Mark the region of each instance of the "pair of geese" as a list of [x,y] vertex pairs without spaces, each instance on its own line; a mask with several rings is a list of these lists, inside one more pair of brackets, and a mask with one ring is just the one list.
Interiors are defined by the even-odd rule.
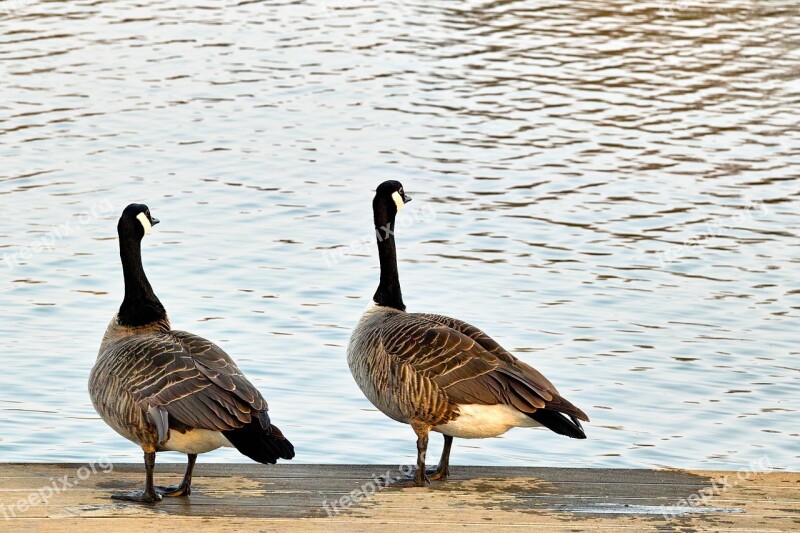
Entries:
[[[295,457],[294,447],[270,419],[266,400],[239,369],[231,357],[212,342],[191,333],[172,329],[167,313],[146,278],[141,259],[141,241],[157,222],[146,205],[132,204],[124,209],[117,225],[125,286],[124,301],[106,329],[89,382],[90,397],[97,412],[115,431],[143,448],[147,479],[144,490],[112,495],[118,499],[152,503],[166,496],[189,496],[196,455],[229,445],[257,462],[268,464]],[[346,355],[355,381],[369,400],[388,417],[411,426],[417,437],[417,468],[410,482],[418,486],[448,477],[452,438],[481,438],[499,436],[513,427],[543,426],[559,434],[581,439],[586,438],[579,420],[589,421],[583,412],[561,396],[551,382],[532,367],[514,357],[480,329],[457,319],[434,314],[406,313],[398,276],[395,240],[395,217],[409,200],[400,182],[389,180],[377,187],[373,208],[381,271],[373,302],[353,330]],[[153,477],[156,453],[160,451],[178,451],[188,455],[188,467],[180,485],[168,487],[155,487]],[[444,449],[437,469],[426,473],[425,457],[431,430],[444,434]]]

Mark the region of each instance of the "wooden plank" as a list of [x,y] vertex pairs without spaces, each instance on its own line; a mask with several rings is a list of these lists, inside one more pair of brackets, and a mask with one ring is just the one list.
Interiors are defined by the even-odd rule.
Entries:
[[[113,492],[140,488],[144,481],[142,464],[116,464],[108,474],[98,467],[84,479],[76,478],[89,472],[79,464],[0,464],[0,527],[1,531],[106,531],[113,532],[157,527],[159,531],[184,531],[192,526],[207,531],[353,531],[393,531],[416,527],[439,531],[462,530],[466,526],[479,531],[543,528],[562,530],[614,530],[659,531],[675,529],[749,531],[791,531],[800,529],[800,473],[743,474],[719,472],[493,467],[453,467],[453,480],[426,488],[381,487],[374,482],[375,476],[397,471],[397,465],[308,465],[200,464],[196,472],[193,495],[188,499],[169,499],[151,506],[117,502],[108,497]],[[185,465],[158,464],[156,477],[159,484],[178,482]],[[48,496],[46,489],[65,476],[78,484]],[[32,506],[19,505],[19,501],[41,492],[49,498]],[[679,506],[682,500],[708,492],[697,507]],[[345,499],[351,494],[360,496],[353,503]],[[712,483],[727,476],[727,485]],[[375,493],[364,497],[363,490]]]

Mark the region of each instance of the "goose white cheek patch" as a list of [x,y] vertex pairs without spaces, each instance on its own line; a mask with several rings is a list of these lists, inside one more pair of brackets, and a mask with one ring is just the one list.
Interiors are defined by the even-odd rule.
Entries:
[[402,197],[399,192],[395,191],[392,195],[392,197],[396,205],[398,213],[404,207],[405,203],[402,198]]
[[151,231],[152,225],[145,214],[146,213],[139,213],[136,218],[140,221],[144,229],[144,233],[145,235],[149,235]]

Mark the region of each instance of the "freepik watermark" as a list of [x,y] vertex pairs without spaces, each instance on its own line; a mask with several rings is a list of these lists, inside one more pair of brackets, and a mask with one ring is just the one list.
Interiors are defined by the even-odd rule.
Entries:
[[20,11],[31,4],[33,0],[0,0],[0,15],[4,15],[9,17],[17,15]]
[[2,259],[7,268],[12,269],[18,266],[36,254],[46,250],[54,249],[56,242],[80,232],[82,228],[93,222],[114,212],[114,206],[110,201],[104,200],[93,205],[90,209],[67,221],[48,232],[39,236],[31,243],[16,250],[4,253]]
[[658,13],[661,16],[666,19],[670,19],[677,13],[705,7],[710,4],[704,0],[659,0],[658,5],[659,6]]
[[369,499],[379,491],[384,489],[401,480],[407,479],[413,475],[415,471],[415,467],[410,465],[403,465],[398,468],[396,472],[389,470],[382,476],[373,473],[371,480],[364,483],[360,487],[337,499],[329,502],[326,497],[323,501],[323,506],[329,518],[337,514],[348,509],[353,505]]
[[662,514],[664,520],[669,520],[687,513],[696,508],[704,506],[710,503],[711,498],[719,496],[732,489],[744,482],[750,480],[753,475],[760,472],[766,472],[773,469],[770,459],[766,455],[759,459],[751,462],[747,466],[740,468],[735,474],[729,474],[713,479],[711,486],[701,489],[682,499],[673,506],[669,507],[670,511]]
[[50,478],[50,483],[30,493],[25,497],[11,504],[0,504],[0,514],[5,520],[9,520],[27,512],[32,508],[41,505],[47,505],[52,498],[77,486],[91,477],[100,473],[107,474],[113,472],[113,464],[109,459],[103,458],[80,467],[72,474],[68,474],[58,478]]
[[656,2],[657,14],[666,20],[670,20],[677,15],[681,13],[689,13],[693,11],[700,11],[705,9],[712,10],[716,14],[720,13],[724,9],[727,14],[740,20],[759,14],[765,8],[764,4],[769,4],[764,2],[743,0],[723,5],[706,0],[659,0]]
[[324,252],[326,264],[330,267],[335,266],[350,256],[368,253],[375,245],[376,239],[380,242],[389,237],[393,236],[397,229],[405,229],[420,223],[430,223],[436,220],[436,212],[431,205],[422,205],[417,208],[414,207],[408,208],[408,212],[397,218],[394,231],[387,226],[380,228],[376,228],[374,237],[359,239],[347,244],[328,249]]
[[673,261],[689,252],[691,249],[700,245],[705,241],[711,238],[718,237],[724,230],[738,227],[745,223],[752,221],[755,215],[759,216],[769,214],[769,210],[763,202],[756,200],[747,203],[739,214],[722,218],[716,218],[706,223],[705,227],[705,231],[697,233],[687,238],[681,243],[656,253],[662,268],[668,261]]

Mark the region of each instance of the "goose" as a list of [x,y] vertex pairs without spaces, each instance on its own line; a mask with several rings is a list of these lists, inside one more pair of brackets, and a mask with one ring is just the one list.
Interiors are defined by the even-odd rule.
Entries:
[[[260,463],[273,464],[279,459],[293,459],[294,447],[271,422],[265,399],[243,374],[229,355],[213,343],[195,334],[172,329],[165,309],[155,294],[144,272],[141,257],[141,241],[159,221],[151,216],[149,208],[142,204],[130,204],[123,210],[117,226],[125,289],[124,301],[108,326],[101,343],[96,362],[90,374],[88,388],[94,408],[104,421],[120,435],[139,445],[144,453],[146,481],[144,490],[112,495],[114,499],[150,503],[161,500],[163,496],[188,496],[191,492],[192,474],[197,455],[225,446],[237,448],[244,455]],[[153,480],[156,451],[178,451],[188,455],[188,465],[182,482],[177,486],[155,487]]]
[[[446,480],[449,474],[449,457],[454,438],[474,439],[499,436],[513,427],[543,426],[559,434],[578,439],[587,438],[579,420],[590,421],[585,413],[561,396],[553,384],[539,372],[510,353],[480,329],[460,320],[436,314],[406,312],[399,280],[395,239],[395,217],[409,200],[400,181],[388,180],[378,186],[372,203],[380,265],[380,281],[372,302],[352,331],[347,350],[348,365],[360,389],[373,405],[393,420],[410,425],[417,437],[417,467],[411,483],[421,487],[433,480]],[[444,447],[438,467],[426,473],[425,461],[430,431],[444,434]]]

